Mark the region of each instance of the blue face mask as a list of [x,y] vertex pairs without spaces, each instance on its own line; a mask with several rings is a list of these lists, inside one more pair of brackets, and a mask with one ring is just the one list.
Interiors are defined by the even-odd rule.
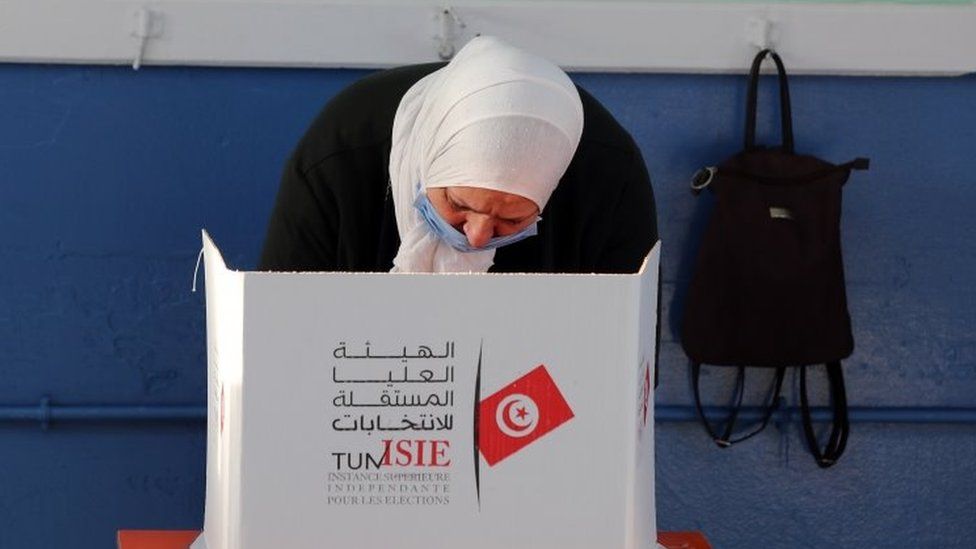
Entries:
[[458,251],[468,253],[490,250],[514,243],[537,234],[537,225],[539,218],[530,225],[518,232],[505,236],[493,237],[482,247],[478,248],[471,246],[465,234],[456,229],[444,220],[436,211],[423,189],[419,189],[414,204],[430,230],[435,235]]

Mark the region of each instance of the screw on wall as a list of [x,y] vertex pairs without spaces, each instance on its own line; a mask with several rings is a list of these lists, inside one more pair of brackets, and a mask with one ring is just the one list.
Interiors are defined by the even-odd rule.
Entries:
[[161,13],[145,8],[140,8],[132,13],[130,31],[130,35],[138,39],[138,48],[132,64],[133,70],[139,70],[143,61],[148,40],[151,38],[157,38],[162,35],[163,29],[163,19]]

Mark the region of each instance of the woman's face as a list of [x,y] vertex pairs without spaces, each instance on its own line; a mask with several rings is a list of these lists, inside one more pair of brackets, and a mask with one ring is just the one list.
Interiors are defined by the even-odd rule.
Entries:
[[470,245],[474,247],[483,247],[492,237],[509,235],[524,229],[535,221],[539,213],[538,208],[532,200],[518,195],[482,188],[459,186],[458,187],[428,188],[427,195],[432,205],[444,220],[466,236]]

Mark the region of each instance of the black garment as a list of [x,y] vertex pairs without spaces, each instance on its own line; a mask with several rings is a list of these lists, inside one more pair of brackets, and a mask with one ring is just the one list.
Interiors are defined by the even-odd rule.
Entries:
[[[355,83],[331,100],[312,124],[285,167],[258,269],[278,271],[390,271],[400,243],[389,185],[388,169],[393,119],[402,96],[418,80],[444,64],[426,64],[377,72]],[[537,236],[498,249],[491,272],[634,272],[657,238],[654,198],[642,156],[632,138],[592,96],[579,89],[584,111],[584,127],[581,142],[567,171],[542,213]]]

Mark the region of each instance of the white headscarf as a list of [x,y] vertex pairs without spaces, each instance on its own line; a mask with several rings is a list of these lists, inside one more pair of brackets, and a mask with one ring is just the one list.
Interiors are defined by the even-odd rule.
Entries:
[[394,119],[389,169],[398,229],[402,241],[391,272],[485,272],[493,264],[494,250],[460,253],[429,231],[413,204],[418,193],[429,187],[472,186],[516,194],[531,199],[542,211],[576,151],[583,128],[582,104],[575,86],[564,72],[549,61],[520,50],[492,37],[477,37],[462,48],[448,65],[418,81],[402,98]]

